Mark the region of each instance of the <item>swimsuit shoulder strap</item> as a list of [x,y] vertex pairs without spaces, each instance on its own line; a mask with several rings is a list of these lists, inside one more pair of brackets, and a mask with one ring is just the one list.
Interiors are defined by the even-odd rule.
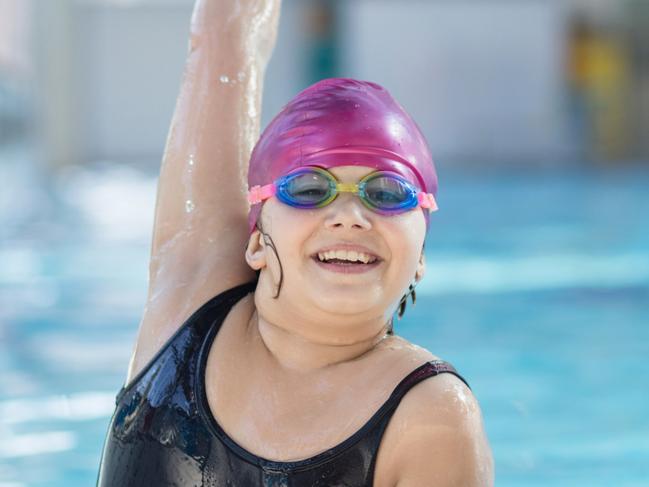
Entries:
[[396,386],[391,395],[384,405],[385,409],[394,411],[401,400],[410,389],[421,381],[430,377],[438,375],[442,373],[451,373],[457,377],[465,383],[470,390],[471,388],[466,380],[457,371],[450,363],[439,359],[426,362],[414,370],[401,380],[399,384]]
[[413,371],[398,384],[393,395],[401,393],[405,394],[408,390],[419,382],[429,377],[437,375],[441,373],[451,373],[461,380],[471,389],[467,381],[457,371],[452,364],[446,361],[439,359],[427,362]]
[[399,382],[389,397],[376,412],[370,420],[358,431],[352,436],[355,438],[366,435],[369,431],[378,427],[374,433],[377,434],[376,441],[380,441],[381,436],[391,417],[402,399],[409,390],[415,385],[425,379],[444,373],[450,373],[456,376],[466,384],[470,388],[469,384],[456,370],[451,364],[443,360],[438,359],[426,362],[411,372]]

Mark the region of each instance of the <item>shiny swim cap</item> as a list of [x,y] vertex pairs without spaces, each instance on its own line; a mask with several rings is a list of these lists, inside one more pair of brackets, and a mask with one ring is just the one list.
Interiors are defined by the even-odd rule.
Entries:
[[[375,83],[347,78],[329,78],[320,81],[303,90],[284,106],[278,115],[269,123],[252,151],[248,173],[248,188],[270,184],[278,178],[299,167],[315,165],[327,169],[344,165],[363,166],[395,172],[424,191],[437,195],[437,175],[427,142],[416,123],[384,88]],[[250,233],[254,230],[263,202],[251,205],[248,221]],[[428,229],[429,217],[428,210],[422,208]]]

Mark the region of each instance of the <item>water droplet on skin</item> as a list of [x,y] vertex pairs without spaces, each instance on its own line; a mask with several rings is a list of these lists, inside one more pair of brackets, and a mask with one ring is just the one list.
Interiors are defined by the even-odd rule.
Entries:
[[191,35],[189,42],[189,46],[190,52],[195,51],[199,44],[198,36],[196,35]]
[[195,208],[195,204],[190,200],[186,200],[185,205],[185,209],[187,213],[188,213],[192,212]]
[[237,73],[237,78],[240,82],[244,81],[245,77],[245,73],[241,71]]
[[226,75],[221,75],[219,79],[221,83],[227,84],[230,81],[228,76]]

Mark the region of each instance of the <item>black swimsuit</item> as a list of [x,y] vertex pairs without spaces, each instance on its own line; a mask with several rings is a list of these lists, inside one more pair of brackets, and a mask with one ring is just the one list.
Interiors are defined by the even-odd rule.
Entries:
[[422,380],[444,372],[452,373],[467,383],[449,363],[439,360],[426,362],[407,375],[396,387],[389,398],[358,431],[341,443],[308,459],[282,462],[268,460],[252,454],[234,442],[217,423],[210,412],[203,384],[204,371],[210,347],[224,319],[234,304],[256,288],[256,281],[235,287],[212,298],[191,315],[141,372],[116,396],[116,409],[111,419],[103,450],[97,485],[101,487],[253,487],[257,486],[274,487],[351,487],[372,486],[375,462],[382,435],[400,400],[410,388]]

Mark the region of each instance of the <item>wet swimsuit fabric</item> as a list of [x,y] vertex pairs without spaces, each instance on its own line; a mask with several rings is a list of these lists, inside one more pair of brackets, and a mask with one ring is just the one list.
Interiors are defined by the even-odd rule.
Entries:
[[217,423],[210,411],[203,385],[204,372],[210,347],[223,321],[233,305],[256,287],[256,281],[230,289],[210,299],[191,315],[140,373],[116,395],[116,405],[103,447],[97,482],[97,487],[189,487],[210,486],[227,487],[351,487],[372,486],[376,457],[383,432],[402,398],[409,389],[422,380],[440,373],[451,373],[466,382],[449,363],[439,360],[427,362],[416,368],[397,385],[389,398],[359,430],[340,444],[304,460],[277,462],[256,456],[233,441]]

